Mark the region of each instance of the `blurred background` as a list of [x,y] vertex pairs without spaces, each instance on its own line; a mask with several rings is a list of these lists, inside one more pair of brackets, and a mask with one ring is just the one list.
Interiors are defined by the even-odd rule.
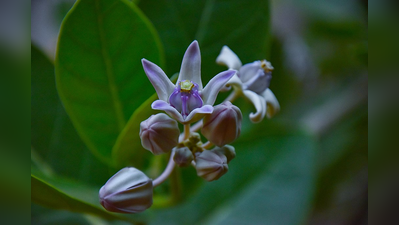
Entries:
[[[397,110],[396,78],[395,71],[386,60],[378,58],[374,70],[379,74],[368,79],[368,32],[369,16],[381,21],[373,24],[380,35],[389,40],[379,41],[384,49],[377,48],[381,55],[397,52],[389,44],[398,37],[387,33],[393,25],[393,20],[380,17],[392,7],[388,3],[372,1],[373,10],[369,12],[367,0],[350,0],[319,1],[311,0],[234,1],[133,1],[153,25],[159,36],[165,57],[164,67],[168,76],[178,72],[184,51],[192,40],[198,39],[202,55],[203,82],[207,83],[213,73],[226,69],[213,63],[222,46],[226,44],[239,56],[243,64],[265,58],[275,67],[270,88],[280,102],[281,110],[275,117],[258,124],[249,123],[248,114],[253,111],[252,105],[241,98],[235,103],[241,108],[244,116],[242,136],[234,143],[238,156],[231,164],[226,176],[215,182],[207,183],[196,176],[193,168],[178,169],[173,179],[179,179],[178,186],[168,183],[156,189],[154,206],[144,213],[120,218],[108,218],[80,212],[70,204],[69,208],[40,198],[32,190],[31,218],[32,224],[260,224],[368,224],[369,220],[373,224],[394,224],[397,202],[397,161],[390,144],[394,139]],[[74,4],[74,0],[31,0],[31,172],[61,192],[99,207],[97,191],[120,167],[111,167],[95,156],[80,137],[58,96],[55,84],[54,64],[60,27],[65,16]],[[138,167],[151,177],[163,169],[165,157],[155,162],[153,155],[143,151],[144,162]],[[16,32],[1,32],[1,47],[20,50],[20,39],[27,34]],[[8,20],[19,21],[13,18],[17,11],[24,15],[10,0],[7,7],[0,7],[1,25]],[[375,197],[370,197],[374,207],[369,206],[369,186]],[[377,169],[369,174],[368,162]],[[9,52],[14,50],[4,50],[2,55],[9,56]],[[142,70],[137,76],[146,78]],[[368,215],[369,207],[375,213]]]

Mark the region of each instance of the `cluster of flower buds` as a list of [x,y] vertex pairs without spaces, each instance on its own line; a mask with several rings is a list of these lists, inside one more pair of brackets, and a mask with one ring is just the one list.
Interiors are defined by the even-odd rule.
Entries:
[[197,172],[197,175],[203,178],[208,181],[213,181],[218,179],[228,171],[228,164],[235,156],[235,151],[234,147],[229,145],[225,145],[221,147],[216,147],[211,150],[207,150],[204,146],[200,139],[200,135],[197,133],[192,133],[188,139],[180,143],[174,150],[174,155],[173,159],[176,164],[181,167],[186,167],[190,165],[194,166]]
[[[142,62],[145,73],[154,87],[159,99],[152,103],[152,109],[161,110],[167,113],[159,113],[151,116],[140,124],[139,136],[143,147],[155,155],[170,153],[170,160],[164,172],[157,178],[152,180],[136,168],[124,168],[110,178],[100,191],[100,201],[104,208],[112,212],[133,213],[144,211],[152,205],[153,188],[159,185],[168,178],[176,164],[181,167],[194,166],[198,176],[208,181],[216,181],[228,172],[228,163],[236,156],[235,148],[229,144],[235,141],[241,133],[242,114],[240,109],[231,102],[234,98],[227,99],[218,105],[214,106],[219,91],[226,91],[234,87],[233,96],[242,95],[253,102],[257,112],[249,114],[252,122],[260,122],[266,114],[270,117],[279,110],[279,103],[269,88],[273,68],[269,62],[265,60],[252,62],[243,66],[240,60],[227,46],[223,47],[222,51],[216,61],[221,64],[227,65],[230,69],[218,74],[203,88],[201,78],[201,61],[200,50],[196,40],[188,48],[184,55],[177,83],[173,84],[160,67],[143,58]],[[178,122],[184,125],[184,132],[180,133]],[[202,139],[208,140],[204,143]]]

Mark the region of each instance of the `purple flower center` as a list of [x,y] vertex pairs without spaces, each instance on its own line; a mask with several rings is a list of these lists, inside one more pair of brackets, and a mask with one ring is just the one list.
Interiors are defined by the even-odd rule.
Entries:
[[172,106],[177,109],[176,110],[180,112],[184,119],[189,115],[191,111],[197,108],[199,108],[203,106],[203,101],[198,91],[198,84],[188,80],[184,80],[179,82],[169,98],[169,102],[171,106]]

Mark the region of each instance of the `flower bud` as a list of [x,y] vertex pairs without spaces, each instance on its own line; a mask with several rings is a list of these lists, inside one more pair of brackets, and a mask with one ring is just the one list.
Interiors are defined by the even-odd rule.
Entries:
[[194,158],[193,154],[192,153],[188,147],[182,147],[180,148],[176,148],[175,150],[175,154],[173,158],[176,164],[180,166],[181,167],[185,167],[191,164],[191,163]]
[[172,148],[178,144],[178,140],[180,133],[177,122],[166,115],[167,114],[160,113],[151,116],[140,124],[140,135],[142,146],[146,149],[150,151],[155,155],[170,152]]
[[228,171],[227,159],[225,155],[220,154],[216,154],[216,153],[209,150],[205,150],[200,154],[196,157],[196,167],[197,175],[203,178],[208,181],[213,181],[218,179]]
[[205,115],[203,122],[203,127],[201,133],[211,142],[216,145],[220,147],[232,142],[240,135],[242,115],[240,109],[232,104],[232,103],[227,101],[214,107],[213,113],[209,115]]
[[226,146],[220,147],[222,148],[216,147],[213,149],[211,151],[219,155],[224,155],[227,159],[227,163],[228,163],[233,159],[234,159],[236,155],[235,148],[233,146],[229,145],[224,145]]
[[153,201],[153,187],[152,180],[145,175],[144,173],[137,169],[132,167],[127,167],[122,169],[109,179],[104,186],[100,189],[99,193],[100,201],[101,205],[107,210],[112,212],[127,213],[136,213],[141,212],[145,210],[151,206]]

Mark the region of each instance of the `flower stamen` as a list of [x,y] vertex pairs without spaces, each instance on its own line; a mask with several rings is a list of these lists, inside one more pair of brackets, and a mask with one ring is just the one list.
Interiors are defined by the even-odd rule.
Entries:
[[186,92],[190,93],[190,92],[195,85],[191,82],[189,80],[185,80],[180,82],[181,92]]
[[265,60],[261,60],[261,66],[262,68],[265,72],[266,73],[270,72],[274,70],[274,68],[269,61],[268,61],[264,59]]

